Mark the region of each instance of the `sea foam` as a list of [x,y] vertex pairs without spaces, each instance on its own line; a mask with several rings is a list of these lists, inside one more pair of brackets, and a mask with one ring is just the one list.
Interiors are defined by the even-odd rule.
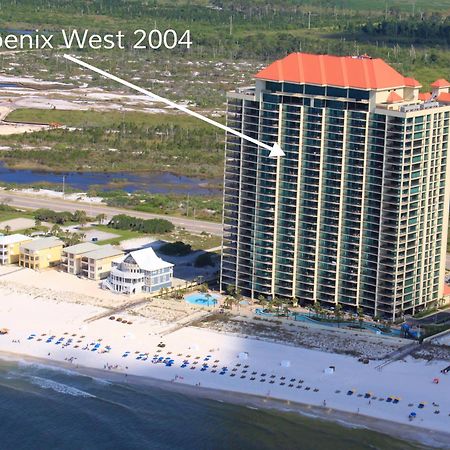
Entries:
[[52,390],[59,393],[76,397],[96,398],[96,396],[87,392],[68,385],[51,380],[35,376],[29,376],[28,378],[32,384],[37,386],[43,389],[47,389]]

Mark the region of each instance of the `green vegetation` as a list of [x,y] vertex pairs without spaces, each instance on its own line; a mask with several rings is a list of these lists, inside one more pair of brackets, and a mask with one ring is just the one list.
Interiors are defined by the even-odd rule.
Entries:
[[197,257],[194,263],[195,267],[199,267],[214,266],[213,256],[209,253],[203,253],[198,256]]
[[3,203],[1,203],[0,206],[0,222],[8,221],[9,220],[19,218],[25,218],[34,219],[33,215],[29,212],[20,210]]
[[[127,79],[136,80],[156,93],[178,101],[188,101],[192,108],[223,117],[225,93],[239,85],[251,84],[253,75],[265,64],[294,51],[353,55],[366,53],[374,57],[381,57],[405,75],[417,78],[428,90],[428,84],[438,78],[450,76],[448,0],[391,0],[374,2],[369,0],[238,0],[177,0],[129,0],[93,1],[3,0],[2,5],[3,29],[43,29],[56,32],[63,28],[79,28],[101,33],[123,30],[128,39],[124,50],[79,50],[78,55],[92,57],[101,67]],[[163,171],[212,179],[221,177],[223,170],[223,133],[190,117],[176,114],[152,114],[124,111],[106,112],[42,110],[18,110],[9,115],[10,120],[65,124],[77,129],[57,129],[19,136],[4,137],[4,143],[13,149],[0,152],[0,156],[9,166],[19,168],[41,168],[54,170]],[[116,93],[120,88],[98,76],[62,61],[60,49],[36,52],[2,53],[0,59],[4,74],[17,76],[35,74],[52,80],[59,79],[78,87],[86,83],[91,87],[112,88]],[[188,50],[183,47],[168,51],[132,50],[130,46],[134,30],[138,28],[151,29],[155,23],[158,29],[172,28],[180,32],[190,29],[193,46]],[[138,108],[149,106],[143,102]]]
[[222,218],[222,200],[221,196],[205,196],[201,195],[195,196],[189,196],[177,194],[151,194],[143,192],[135,192],[131,194],[119,190],[103,192],[94,186],[90,190],[89,195],[94,196],[101,196],[105,199],[108,206],[120,207],[149,213],[164,214],[175,216],[182,216],[204,220],[220,222]]
[[450,329],[450,323],[446,323],[448,324],[430,324],[422,325],[421,328],[421,334],[420,339],[421,341],[426,338],[437,334],[446,331]]
[[150,234],[159,234],[171,232],[175,228],[173,224],[167,220],[163,219],[143,219],[130,216],[124,214],[120,214],[113,217],[108,224],[108,227],[115,229],[135,231]]
[[183,256],[187,255],[191,253],[192,249],[191,245],[185,243],[180,241],[178,241],[171,243],[167,243],[161,246],[159,249],[161,253],[171,256]]
[[179,174],[209,178],[221,178],[223,163],[223,132],[187,116],[130,112],[125,113],[113,112],[74,111],[19,109],[9,115],[7,120],[41,123],[58,123],[77,128],[59,128],[33,133],[2,137],[2,145],[9,145],[12,149],[3,151],[0,156],[9,167],[22,168],[36,168],[61,171],[73,170],[82,171],[132,171],[136,172],[151,171],[169,171]]
[[67,224],[69,222],[75,223],[79,223],[83,225],[87,223],[88,219],[86,212],[82,210],[78,210],[73,213],[65,211],[61,212],[56,212],[52,210],[48,209],[41,208],[34,211],[33,217],[37,221],[42,221],[49,222],[54,224],[63,225]]

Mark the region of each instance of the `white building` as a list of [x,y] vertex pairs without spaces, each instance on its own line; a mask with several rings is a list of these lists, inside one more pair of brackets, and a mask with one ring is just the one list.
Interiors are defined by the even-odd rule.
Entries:
[[163,288],[167,288],[172,286],[173,270],[174,265],[159,258],[155,253],[151,247],[134,251],[112,262],[112,268],[108,279],[103,282],[102,286],[115,292],[119,293],[134,294],[144,292],[155,292]]

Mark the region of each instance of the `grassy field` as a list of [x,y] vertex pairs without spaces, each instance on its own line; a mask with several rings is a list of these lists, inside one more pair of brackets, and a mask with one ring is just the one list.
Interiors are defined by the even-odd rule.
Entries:
[[182,175],[206,178],[222,178],[223,162],[224,133],[214,127],[186,115],[160,114],[149,114],[138,112],[108,112],[19,109],[14,111],[8,116],[8,120],[41,123],[57,122],[77,129],[72,131],[62,128],[28,134],[2,137],[2,144],[11,146],[11,150],[2,150],[0,157],[9,167],[39,169],[58,171],[147,171],[156,172],[167,171]]
[[118,235],[118,237],[97,242],[101,245],[111,244],[112,245],[118,245],[121,241],[131,239],[146,237],[153,238],[151,239],[170,242],[181,241],[192,246],[192,250],[204,250],[217,247],[221,245],[221,239],[220,237],[207,234],[204,235],[200,234],[193,234],[183,230],[175,230],[170,233],[158,235],[150,235],[128,230],[122,230],[110,228],[105,225],[96,225],[94,229],[98,230],[113,233]]
[[144,127],[163,126],[169,124],[176,126],[197,129],[209,129],[209,125],[205,124],[197,119],[183,114],[151,114],[140,112],[118,112],[112,111],[106,112],[86,111],[48,110],[28,108],[13,110],[7,117],[8,121],[38,123],[59,123],[66,126],[81,128],[92,128],[105,127],[117,129],[122,125],[133,125],[137,127]]

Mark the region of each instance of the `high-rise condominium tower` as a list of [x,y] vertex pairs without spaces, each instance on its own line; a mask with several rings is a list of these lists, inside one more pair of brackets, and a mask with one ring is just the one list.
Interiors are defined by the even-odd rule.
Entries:
[[414,79],[405,77],[381,60],[367,57],[342,57],[294,53],[272,64],[257,74],[255,87],[240,89],[228,95],[228,126],[265,143],[279,143],[285,153],[284,157],[270,158],[267,150],[229,134],[227,138],[224,186],[224,249],[221,274],[222,287],[232,286],[248,296],[293,298],[305,303],[318,301],[324,306],[342,305],[354,310],[360,307],[368,314],[394,319],[402,313],[412,313],[434,304],[442,297],[443,289],[450,187],[448,156],[450,104],[450,83],[442,79],[432,84],[432,93],[419,93],[421,85]]

